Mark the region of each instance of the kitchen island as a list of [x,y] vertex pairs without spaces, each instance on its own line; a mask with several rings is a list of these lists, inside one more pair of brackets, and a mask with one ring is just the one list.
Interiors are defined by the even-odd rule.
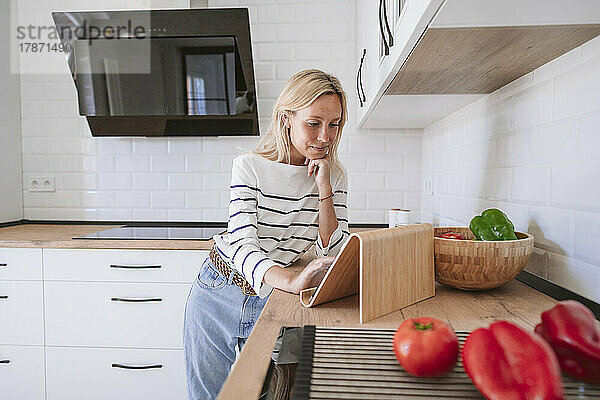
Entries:
[[[496,289],[479,292],[470,292],[454,289],[438,284],[436,286],[436,295],[432,298],[425,300],[364,324],[359,323],[359,311],[358,295],[348,297],[309,309],[304,308],[300,303],[298,296],[278,290],[274,290],[260,316],[220,394],[218,399],[258,399],[268,368],[272,350],[281,327],[310,325],[323,326],[376,328],[395,329],[404,319],[425,316],[433,317],[449,322],[455,330],[469,330],[488,325],[495,320],[502,319],[512,321],[532,330],[539,321],[541,313],[556,304],[556,300],[516,280],[514,280]],[[298,273],[310,261],[310,257],[302,257],[291,269]]]

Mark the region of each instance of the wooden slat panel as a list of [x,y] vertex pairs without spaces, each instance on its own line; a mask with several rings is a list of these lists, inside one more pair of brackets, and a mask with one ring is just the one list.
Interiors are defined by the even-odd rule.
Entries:
[[386,91],[385,95],[428,94],[487,94],[528,73],[600,34],[600,24],[588,24],[586,25],[557,25],[535,26],[443,28],[434,28],[428,29]]

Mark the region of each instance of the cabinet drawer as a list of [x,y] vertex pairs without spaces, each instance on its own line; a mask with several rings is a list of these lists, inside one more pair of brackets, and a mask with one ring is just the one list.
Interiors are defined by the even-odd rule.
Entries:
[[[167,399],[182,400],[186,398],[185,383],[184,358],[182,350],[111,349],[55,347],[46,347],[47,365],[47,400],[130,400],[137,399],[152,400]],[[144,369],[127,369],[127,367],[151,367]]]
[[21,344],[30,345],[43,345],[44,341],[43,322],[44,318],[43,311],[43,282],[9,281],[0,281],[0,344],[4,344],[17,345]]
[[183,318],[185,302],[191,285],[187,284],[71,282],[45,282],[46,344],[64,346],[87,346],[96,347],[107,346],[145,348],[165,348],[182,349],[182,340]]
[[0,398],[8,400],[44,400],[45,396],[44,351],[42,346],[8,346],[0,345]]
[[172,282],[191,283],[195,278],[204,260],[208,255],[208,251],[196,250],[132,250],[106,249],[44,249],[43,255],[45,280],[92,281],[150,282]]
[[0,248],[0,280],[42,280],[42,249],[8,248]]

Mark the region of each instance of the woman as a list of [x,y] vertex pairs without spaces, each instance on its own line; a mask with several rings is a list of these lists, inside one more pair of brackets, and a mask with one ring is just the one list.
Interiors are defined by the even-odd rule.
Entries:
[[[211,399],[216,397],[268,298],[273,288],[297,294],[302,290],[318,284],[349,235],[346,204],[347,190],[346,177],[336,153],[347,114],[345,94],[338,79],[321,71],[312,69],[299,72],[288,81],[274,107],[271,127],[253,153],[240,155],[233,160],[228,226],[227,234],[214,236],[215,245],[204,263],[187,300],[184,324],[184,345],[189,400]],[[285,269],[314,245],[317,257],[299,275]]]

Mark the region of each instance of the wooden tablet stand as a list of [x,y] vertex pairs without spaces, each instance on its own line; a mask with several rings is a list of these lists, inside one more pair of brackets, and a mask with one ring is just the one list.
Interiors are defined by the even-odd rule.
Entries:
[[360,323],[364,323],[435,295],[435,280],[433,242],[433,227],[429,224],[418,224],[399,227],[353,233],[346,242],[318,287],[300,291],[300,301],[306,307],[312,307],[323,303],[359,293]]

